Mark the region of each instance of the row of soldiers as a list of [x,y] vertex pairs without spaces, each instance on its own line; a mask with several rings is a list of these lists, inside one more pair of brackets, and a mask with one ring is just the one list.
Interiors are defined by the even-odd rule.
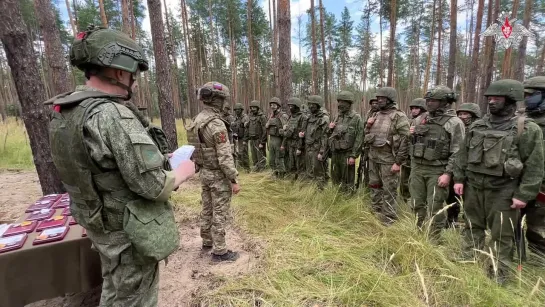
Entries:
[[[416,215],[418,228],[428,229],[432,242],[441,243],[441,229],[456,223],[460,210],[459,200],[463,199],[464,214],[463,247],[463,260],[476,259],[475,250],[485,250],[485,230],[490,228],[492,252],[499,264],[490,266],[489,274],[502,284],[507,278],[514,250],[518,246],[519,258],[525,258],[525,245],[520,216],[526,215],[527,230],[526,235],[532,254],[545,258],[545,195],[543,134],[545,130],[545,77],[530,78],[523,83],[509,79],[494,81],[483,95],[487,98],[489,113],[482,117],[478,104],[464,103],[456,111],[452,107],[457,99],[455,92],[446,86],[438,86],[428,91],[424,97],[411,101],[409,117],[397,108],[397,91],[390,87],[378,88],[375,98],[369,101],[371,107],[364,120],[353,108],[354,94],[345,90],[337,94],[339,115],[330,122],[322,97],[313,95],[307,98],[308,114],[301,111],[302,101],[292,97],[288,103],[291,115],[282,112],[280,100],[276,97],[270,100],[271,115],[266,119],[256,100],[250,104],[250,116],[245,115],[242,104],[235,104],[235,116],[230,119],[234,142],[238,144],[237,159],[240,166],[249,170],[248,144],[255,170],[262,170],[266,163],[266,148],[269,148],[269,163],[274,175],[280,177],[291,173],[296,177],[314,180],[320,188],[325,187],[331,169],[331,181],[343,191],[353,193],[362,179],[370,191],[372,211],[387,225],[398,219],[398,188],[403,199],[408,202]],[[525,112],[517,112],[517,102],[526,101]],[[356,161],[359,157],[361,162],[356,173]]]

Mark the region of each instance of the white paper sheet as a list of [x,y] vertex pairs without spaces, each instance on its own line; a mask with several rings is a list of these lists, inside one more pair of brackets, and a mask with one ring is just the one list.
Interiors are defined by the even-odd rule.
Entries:
[[191,145],[183,145],[175,151],[169,161],[171,165],[172,169],[176,169],[182,161],[190,160],[191,157],[195,149],[195,147]]

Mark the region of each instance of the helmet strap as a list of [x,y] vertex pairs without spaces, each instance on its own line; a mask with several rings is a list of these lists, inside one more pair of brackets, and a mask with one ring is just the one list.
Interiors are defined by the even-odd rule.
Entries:
[[130,100],[132,96],[132,84],[133,86],[135,80],[131,77],[130,81],[129,82],[129,86],[126,85],[113,78],[107,76],[101,71],[100,71],[96,74],[95,74],[98,78],[109,83],[113,85],[121,88],[127,91],[127,95],[125,99],[126,100]]

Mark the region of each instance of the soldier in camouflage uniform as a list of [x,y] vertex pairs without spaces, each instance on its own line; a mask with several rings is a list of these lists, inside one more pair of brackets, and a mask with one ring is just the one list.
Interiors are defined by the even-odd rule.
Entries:
[[[528,243],[529,250],[540,257],[543,262],[545,258],[545,176],[544,176],[537,199],[529,202],[526,207],[521,210],[522,216],[526,215],[526,221],[527,229],[526,236]],[[541,129],[545,136],[545,76],[535,76],[524,81],[524,85],[526,112],[526,116],[534,120]]]
[[287,126],[284,132],[284,136],[281,150],[282,149],[287,153],[286,162],[286,169],[288,173],[293,175],[296,180],[305,176],[299,177],[299,174],[304,175],[305,170],[304,151],[304,139],[299,136],[300,133],[304,131],[308,119],[307,115],[303,115],[300,109],[301,105],[301,99],[293,97],[288,100],[288,105],[290,109],[290,116],[288,120]]
[[[475,257],[475,250],[491,251],[499,262],[497,266],[490,265],[488,272],[490,277],[496,277],[496,281],[501,284],[508,280],[514,249],[514,226],[520,217],[520,210],[537,197],[543,179],[544,167],[543,138],[541,128],[532,120],[521,116],[515,117],[517,101],[522,101],[524,88],[521,82],[509,79],[504,79],[492,82],[484,94],[487,98],[490,113],[472,124],[457,157],[454,176],[456,194],[464,196],[464,205],[465,227],[463,233],[463,258],[469,260]],[[485,248],[485,231],[490,228],[490,237],[489,248]]]
[[[410,195],[409,184],[409,180],[411,171],[410,164],[410,154],[407,160],[402,166],[400,176],[400,193],[405,202],[409,202]],[[427,112],[426,105],[426,100],[422,98],[415,98],[409,106],[410,108],[410,126],[414,126],[414,120],[419,116]]]
[[260,111],[260,102],[255,100],[250,103],[250,111],[249,120],[246,127],[244,139],[248,141],[253,165],[253,170],[258,172],[264,170],[266,166],[266,151],[267,137],[266,124],[267,120],[265,115]]
[[[361,171],[359,168],[358,170],[361,174],[359,180],[363,180],[363,186],[368,187],[369,185],[369,159],[368,155],[370,147],[369,144],[363,144],[362,155],[360,161],[360,165]],[[379,110],[378,101],[375,95],[369,101],[370,109],[367,113],[365,117],[364,124],[365,124],[364,129],[364,136],[367,135],[374,122],[376,114]]]
[[439,242],[441,229],[445,228],[445,213],[439,213],[443,208],[449,192],[449,185],[452,177],[455,159],[464,139],[465,131],[463,122],[450,111],[451,104],[456,101],[456,95],[451,89],[445,86],[437,86],[427,92],[425,97],[428,112],[416,118],[411,129],[412,138],[410,149],[411,166],[410,187],[410,192],[413,208],[417,217],[417,226],[421,227],[426,219],[430,220],[429,230],[430,238],[435,243]]
[[[234,117],[231,113],[231,107],[229,102],[225,100],[222,110],[222,118],[225,123],[228,133],[228,137],[231,144],[234,144],[233,139],[233,132],[231,127],[233,122],[234,122]],[[236,162],[236,152],[233,152],[233,155]]]
[[224,85],[217,82],[208,82],[198,90],[198,99],[204,103],[204,108],[194,119],[188,127],[187,135],[189,144],[196,147],[192,157],[199,169],[202,188],[202,204],[203,208],[200,219],[201,234],[203,249],[212,249],[212,259],[216,261],[235,261],[238,257],[238,253],[227,249],[225,238],[225,227],[229,213],[232,194],[237,194],[240,189],[237,179],[238,173],[235,167],[232,154],[233,150],[228,138],[228,133],[225,120],[222,118],[221,109],[225,101],[230,96],[229,89]]
[[306,177],[316,182],[319,188],[323,189],[327,183],[327,158],[326,154],[327,144],[327,134],[329,119],[329,117],[323,113],[324,101],[322,97],[316,95],[308,96],[308,102],[310,114],[304,132],[299,134],[300,137],[304,138],[305,148]]
[[[140,71],[149,70],[142,48],[122,32],[91,26],[86,31],[78,34],[70,51],[70,62],[85,73],[86,85],[77,87],[75,92],[64,93],[46,101],[46,105],[53,105],[54,110],[51,114],[50,135],[52,158],[71,200],[70,209],[76,221],[85,228],[94,248],[100,255],[103,281],[100,306],[148,307],[157,306],[158,262],[179,248],[179,236],[171,205],[168,201],[171,191],[195,173],[194,163],[186,160],[172,172],[167,159],[168,143],[162,130],[151,125],[129,100],[136,77]],[[113,55],[110,50],[119,50]]]
[[364,139],[364,146],[369,146],[369,185],[371,196],[371,204],[373,209],[385,223],[390,223],[397,220],[397,192],[399,173],[402,165],[408,157],[407,140],[409,133],[409,122],[407,116],[396,108],[397,93],[395,89],[390,87],[383,87],[377,90],[377,97],[379,109],[370,123],[371,125]]
[[285,156],[285,151],[281,149],[284,132],[288,119],[288,115],[281,110],[281,106],[280,99],[276,97],[272,97],[269,102],[270,109],[272,110],[271,114],[266,124],[267,131],[269,136],[269,164],[273,172],[273,176],[281,178],[285,175],[286,171],[284,158]]
[[342,91],[337,95],[338,107],[338,115],[336,119],[329,124],[328,139],[328,148],[331,152],[331,162],[332,166],[331,171],[331,177],[334,185],[340,186],[341,190],[352,194],[355,190],[355,161],[360,155],[362,149],[363,135],[363,123],[360,115],[351,109],[354,101],[354,94],[348,91]]
[[249,171],[248,141],[246,137],[245,129],[246,130],[249,122],[249,118],[247,114],[244,113],[244,106],[240,103],[236,103],[234,107],[235,113],[235,117],[232,124],[233,135],[233,139],[236,145],[237,155],[237,162],[239,166],[248,171]]

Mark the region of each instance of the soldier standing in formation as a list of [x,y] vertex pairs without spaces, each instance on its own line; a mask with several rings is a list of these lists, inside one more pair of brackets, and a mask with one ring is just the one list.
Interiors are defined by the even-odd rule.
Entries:
[[[405,162],[402,166],[400,176],[400,193],[405,202],[409,202],[410,195],[409,182],[410,175],[411,171],[410,164],[410,154]],[[409,106],[410,110],[410,126],[414,126],[416,118],[427,112],[426,104],[426,100],[422,98],[415,98]]]
[[269,102],[270,109],[272,110],[270,117],[266,124],[266,128],[269,136],[269,164],[273,172],[273,176],[280,178],[284,176],[286,171],[284,159],[285,151],[281,150],[284,133],[284,128],[288,120],[288,115],[281,110],[281,106],[280,99],[276,97],[272,97]]
[[332,154],[331,162],[332,166],[331,173],[332,181],[334,185],[340,185],[341,190],[352,194],[355,190],[355,161],[360,156],[363,139],[363,123],[360,115],[351,109],[354,101],[354,94],[348,91],[342,91],[337,95],[338,107],[338,115],[334,122],[329,123],[329,132],[328,147]]
[[301,99],[293,97],[289,99],[288,104],[290,111],[290,116],[288,120],[287,126],[284,132],[284,136],[281,149],[288,155],[285,160],[286,164],[286,169],[288,173],[294,175],[295,180],[299,179],[299,174],[305,174],[304,149],[304,139],[299,134],[304,130],[307,123],[308,117],[302,114],[300,107],[301,107]]
[[243,105],[240,103],[236,103],[234,107],[235,112],[235,116],[232,124],[233,138],[234,141],[237,146],[235,146],[237,151],[237,161],[240,166],[245,170],[250,171],[249,164],[248,147],[248,143],[247,136],[245,130],[248,128],[249,118],[247,114],[245,114]]
[[[361,174],[363,177],[363,186],[368,187],[369,185],[369,159],[368,155],[370,147],[369,144],[365,144],[363,141],[362,155],[360,160]],[[379,110],[378,101],[376,96],[369,100],[370,109],[367,113],[364,122],[364,136],[367,135],[374,122],[376,114]]]
[[188,127],[187,134],[189,144],[196,147],[192,157],[200,170],[200,178],[202,186],[202,210],[200,220],[202,244],[203,250],[212,250],[212,257],[214,261],[235,261],[238,257],[238,253],[227,249],[225,238],[225,227],[229,213],[232,194],[236,194],[241,190],[237,180],[238,173],[235,167],[232,154],[233,150],[228,138],[226,125],[222,117],[221,110],[226,99],[230,96],[229,89],[223,84],[216,82],[208,82],[199,89],[197,95],[198,99],[204,103],[204,108],[194,119]]
[[308,178],[316,182],[319,188],[323,189],[327,183],[327,158],[326,154],[327,146],[327,134],[329,119],[329,117],[323,113],[324,101],[322,97],[315,95],[308,97],[308,103],[310,114],[305,131],[298,136],[304,138],[306,162],[306,173]]
[[[522,216],[526,215],[526,221],[527,229],[526,236],[528,243],[529,250],[536,255],[535,259],[541,259],[542,262],[545,257],[545,175],[537,199],[529,202],[526,207],[521,210]],[[526,116],[534,120],[536,124],[540,127],[545,136],[545,76],[537,76],[524,81],[524,85],[526,112]],[[545,263],[541,263],[541,266],[545,266]]]
[[[537,197],[543,180],[544,168],[543,135],[541,128],[534,122],[522,116],[515,116],[517,102],[524,99],[524,88],[522,83],[516,80],[505,79],[492,82],[484,94],[487,98],[490,114],[475,122],[470,126],[467,137],[458,154],[454,177],[456,194],[464,196],[464,207],[465,227],[463,233],[463,258],[469,260],[475,259],[475,250],[491,250],[498,259],[498,266],[490,264],[488,272],[490,277],[502,284],[509,279],[509,272],[514,251],[515,235],[513,227],[520,218],[520,210]],[[485,231],[490,228],[490,249],[485,249]]]
[[372,208],[386,224],[397,220],[397,196],[398,178],[401,166],[407,158],[408,152],[407,144],[409,133],[409,122],[407,116],[396,108],[397,93],[395,89],[390,87],[383,87],[377,90],[377,97],[379,110],[370,122],[369,132],[365,135],[364,144],[369,147],[369,185],[371,196],[371,204]]
[[266,127],[267,119],[260,109],[260,102],[255,100],[250,103],[250,114],[246,129],[245,130],[246,136],[243,138],[249,142],[250,149],[253,166],[254,171],[258,172],[264,170],[266,166],[266,155],[267,133]]

